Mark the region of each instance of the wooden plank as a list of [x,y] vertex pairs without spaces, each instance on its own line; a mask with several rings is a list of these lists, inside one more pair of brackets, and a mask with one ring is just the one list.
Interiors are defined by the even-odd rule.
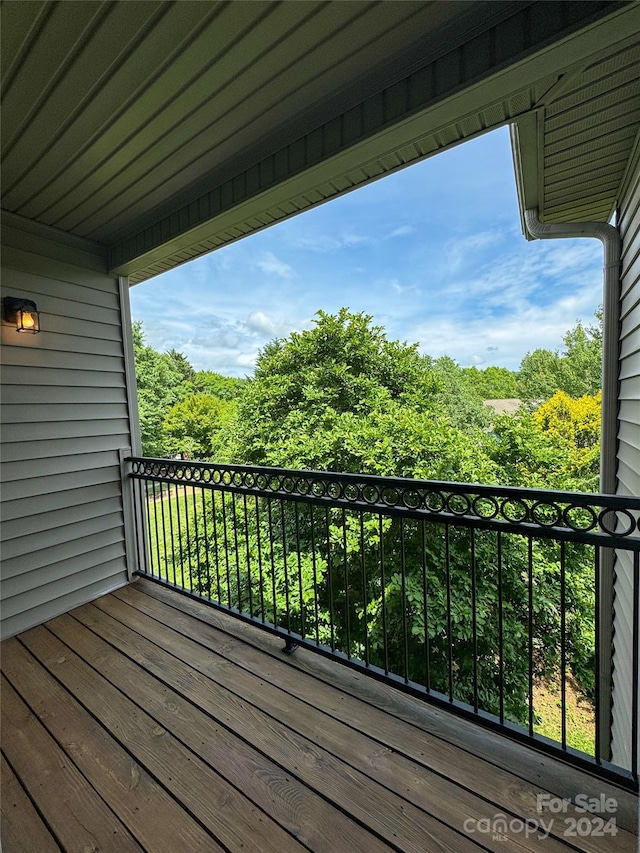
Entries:
[[3,676],[2,681],[2,736],[3,750],[62,847],[69,851],[93,851],[97,849],[96,840],[100,839],[100,853],[131,853],[142,850],[124,825],[111,811],[51,737]]
[[230,853],[246,853],[247,840],[258,839],[261,853],[301,853],[303,847],[182,744],[55,637],[41,625],[23,634],[20,639],[32,653],[81,704],[100,721],[147,771],[156,777],[171,794],[203,824]]
[[[47,623],[47,628],[89,663],[99,661],[100,672],[113,684],[201,757],[299,840],[318,853],[333,853],[341,848],[364,853],[383,853],[389,847],[335,808],[272,761],[251,747],[190,703],[182,694],[169,688],[68,614]],[[99,620],[113,622],[110,617],[93,608]]]
[[44,823],[3,755],[0,759],[1,794],[0,803],[0,837],[3,853],[20,853],[20,851],[33,851],[39,853],[59,853],[60,848]]
[[[135,604],[145,613],[189,637],[196,637],[198,642],[232,662],[238,663],[256,676],[268,682],[267,688],[259,691],[263,707],[273,683],[291,693],[281,718],[286,722],[290,716],[304,718],[295,728],[303,734],[308,734],[301,726],[321,725],[313,719],[320,710],[331,716],[324,724],[325,731],[333,731],[341,751],[333,753],[345,758],[353,751],[352,765],[380,780],[387,774],[389,781],[412,773],[405,763],[409,759],[466,788],[472,778],[483,778],[482,795],[499,809],[506,809],[519,816],[531,820],[539,820],[538,794],[547,793],[538,786],[506,772],[501,768],[428,733],[398,721],[379,709],[364,703],[349,694],[337,694],[335,688],[291,668],[287,662],[273,658],[266,662],[264,654],[207,625],[194,625],[193,619],[144,595],[134,588],[126,587],[114,594],[120,600]],[[566,814],[554,817],[554,832],[560,839],[571,827],[571,819],[579,819],[583,815],[571,806]],[[366,738],[372,738],[394,751],[381,760],[366,747]],[[603,839],[593,834],[584,840],[585,850],[601,851]],[[620,832],[615,842],[622,849],[634,849],[635,843],[629,834]],[[432,795],[412,787],[413,802],[418,805],[429,802]],[[352,727],[349,734],[334,729],[333,722],[340,726],[346,719]],[[248,683],[248,697],[255,687]],[[240,679],[237,674],[235,681],[239,692]],[[445,785],[440,786],[446,800]]]
[[[562,798],[573,797],[579,792],[598,797],[602,793],[617,800],[618,808],[616,815],[619,827],[634,833],[638,832],[638,797],[605,779],[600,779],[565,763],[531,749],[509,738],[500,736],[480,726],[388,686],[370,677],[306,649],[300,649],[286,660],[288,665],[383,711],[451,743],[531,783]],[[129,589],[139,589],[148,595],[246,642],[277,659],[282,660],[282,640],[258,628],[210,606],[145,579],[139,579]]]
[[[109,618],[93,605],[87,605],[73,614],[115,646],[166,683],[172,685],[203,710],[261,751],[398,849],[415,853],[424,853],[424,849],[478,853],[470,838],[451,830],[441,822],[382,785],[344,763],[330,752],[271,717],[266,720],[262,711],[236,695],[234,689],[213,681],[201,671],[207,665],[198,659],[189,665],[186,680],[184,663],[116,620]],[[200,648],[201,657],[211,661],[214,657]],[[285,693],[283,701],[289,701]]]
[[189,814],[83,709],[15,639],[3,645],[3,671],[49,732],[64,748],[66,752],[96,791],[147,850],[222,850]]

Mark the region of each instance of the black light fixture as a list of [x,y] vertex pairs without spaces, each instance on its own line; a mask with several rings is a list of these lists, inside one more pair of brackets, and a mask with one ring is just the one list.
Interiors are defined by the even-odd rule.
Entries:
[[31,300],[11,297],[3,297],[3,318],[7,323],[15,324],[17,332],[25,332],[33,334],[40,332],[40,323],[38,310],[35,302]]

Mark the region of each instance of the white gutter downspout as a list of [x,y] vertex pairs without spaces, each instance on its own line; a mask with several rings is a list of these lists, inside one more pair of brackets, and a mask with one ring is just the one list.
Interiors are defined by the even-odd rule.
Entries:
[[[608,224],[596,222],[549,224],[540,223],[537,209],[524,210],[525,225],[531,236],[542,239],[587,237],[599,239],[603,245],[603,342],[600,491],[605,494],[615,494],[617,485],[618,380],[619,361],[620,237],[618,229]],[[600,758],[610,760],[612,713],[611,700],[614,580],[614,552],[609,548],[601,548],[600,555],[599,606],[598,611],[599,639],[597,653],[600,665],[599,692],[599,706],[596,710],[600,723],[598,727],[598,743]]]
[[617,457],[619,342],[620,255],[620,238],[618,230],[609,224],[597,222],[546,224],[540,223],[537,210],[529,209],[524,212],[525,223],[531,236],[541,239],[586,237],[599,239],[603,245],[603,348],[602,393],[601,449],[600,458],[600,491],[605,494],[615,494],[617,485]]

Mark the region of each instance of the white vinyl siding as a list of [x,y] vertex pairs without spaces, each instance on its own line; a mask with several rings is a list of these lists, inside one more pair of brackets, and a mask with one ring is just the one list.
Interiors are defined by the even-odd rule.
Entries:
[[117,278],[106,274],[104,257],[87,249],[32,235],[13,227],[4,229],[2,267],[3,295],[34,299],[42,316],[40,335],[19,335],[9,325],[2,325],[2,548],[3,564],[0,588],[2,603],[2,637],[10,636],[128,582],[119,451],[131,447],[130,414],[127,394],[119,285]]
[[[640,136],[636,141],[621,193],[619,221],[622,243],[622,257],[619,395],[618,470],[618,493],[622,495],[640,496]],[[631,768],[632,712],[633,562],[630,553],[618,552],[615,566],[613,694],[612,699],[612,757],[615,763],[627,769]]]

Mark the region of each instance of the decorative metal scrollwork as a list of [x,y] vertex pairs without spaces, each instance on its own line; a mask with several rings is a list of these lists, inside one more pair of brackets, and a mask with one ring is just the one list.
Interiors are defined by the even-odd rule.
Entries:
[[606,543],[608,539],[626,540],[631,548],[640,550],[640,498],[417,480],[374,476],[141,458],[131,458],[131,476],[136,479],[157,481],[259,496],[301,501],[393,515],[398,515],[480,526],[545,535],[543,531],[563,532],[565,539]]

